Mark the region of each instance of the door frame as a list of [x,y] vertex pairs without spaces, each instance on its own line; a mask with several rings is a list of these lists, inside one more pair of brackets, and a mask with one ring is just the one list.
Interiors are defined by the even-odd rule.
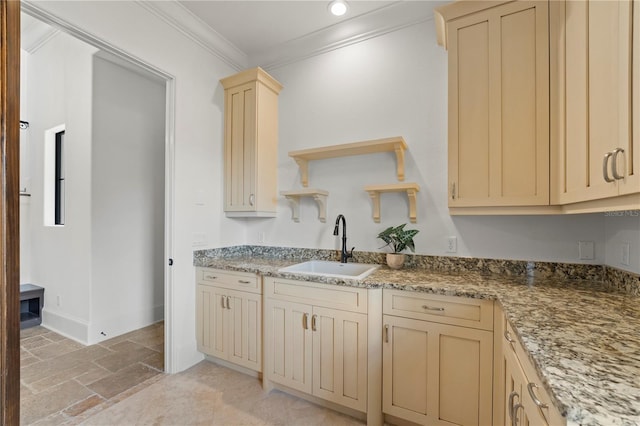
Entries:
[[0,425],[19,425],[20,397],[19,302],[19,166],[20,60],[20,0],[0,0],[0,164],[0,261],[2,265],[0,272]]
[[[171,74],[128,53],[120,48],[99,38],[64,20],[48,12],[32,2],[24,2],[22,6],[22,11],[86,43],[135,65],[147,71],[165,81],[165,190],[164,257],[164,346],[165,350],[164,369],[165,373],[176,373],[176,368],[177,350],[174,343],[174,311],[173,307],[174,293],[172,260],[173,256],[175,190],[175,77]],[[16,199],[18,192],[18,183],[16,183]],[[11,3],[15,0],[1,0]]]

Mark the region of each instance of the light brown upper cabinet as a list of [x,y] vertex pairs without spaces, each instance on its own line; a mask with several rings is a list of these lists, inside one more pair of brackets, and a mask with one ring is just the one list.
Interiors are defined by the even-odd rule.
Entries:
[[439,42],[448,49],[449,104],[448,108],[449,168],[449,207],[549,206],[549,54],[548,3],[544,1],[490,2],[460,1],[439,8],[436,12],[436,21],[439,25]]
[[228,217],[275,217],[277,202],[277,157],[278,135],[278,95],[283,86],[261,68],[254,68],[220,80],[225,90],[224,145],[224,178],[225,198],[224,209]]
[[[632,195],[640,193],[640,70],[640,1],[621,0],[617,1],[579,1],[551,2],[551,63],[552,183],[552,203],[565,205],[565,211],[594,211],[610,208],[640,208],[640,197]],[[599,203],[572,204],[600,199]]]

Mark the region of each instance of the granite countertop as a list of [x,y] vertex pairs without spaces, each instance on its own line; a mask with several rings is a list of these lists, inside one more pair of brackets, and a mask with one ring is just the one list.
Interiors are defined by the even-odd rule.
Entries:
[[498,300],[526,350],[542,381],[558,409],[567,419],[568,424],[597,425],[640,425],[640,297],[613,291],[598,281],[580,280],[552,277],[489,275],[470,272],[446,273],[417,268],[392,270],[384,266],[362,281],[347,280],[279,273],[277,269],[302,261],[281,259],[240,256],[201,260],[196,265],[214,268],[257,273],[262,275],[368,288],[390,288],[446,295]]

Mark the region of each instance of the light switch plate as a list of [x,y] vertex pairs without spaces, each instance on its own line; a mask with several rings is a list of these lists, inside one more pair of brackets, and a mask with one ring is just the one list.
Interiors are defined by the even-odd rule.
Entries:
[[579,260],[593,260],[595,257],[595,245],[593,241],[578,241],[579,249]]
[[630,264],[630,243],[622,243],[621,264],[627,266],[631,265]]

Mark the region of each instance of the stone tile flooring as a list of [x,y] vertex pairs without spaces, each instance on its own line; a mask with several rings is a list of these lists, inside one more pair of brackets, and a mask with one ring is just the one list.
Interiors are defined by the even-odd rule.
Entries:
[[163,360],[163,324],[160,323],[89,347],[85,347],[41,327],[24,330],[21,337],[22,356],[21,399],[21,424],[52,425],[263,425],[300,425],[304,426],[337,425],[354,425],[363,426],[363,422],[275,390],[265,393],[259,380],[204,360],[186,371],[172,375],[162,374]]
[[45,424],[49,425],[76,424],[151,385],[163,377],[164,351],[164,322],[152,325],[103,342],[99,344],[86,347],[40,326],[21,330],[21,424]]
[[268,393],[263,391],[260,380],[217,365],[208,361],[203,361],[186,371],[173,375],[163,375],[157,382],[86,420],[83,424],[90,425],[250,425],[352,426],[363,426],[363,422],[275,390]]

